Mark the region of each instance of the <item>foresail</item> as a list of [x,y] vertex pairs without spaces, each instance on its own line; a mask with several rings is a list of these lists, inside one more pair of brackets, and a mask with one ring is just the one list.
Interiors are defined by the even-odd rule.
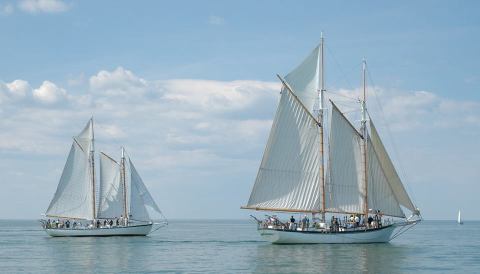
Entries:
[[245,208],[266,210],[307,211],[320,211],[321,199],[319,176],[320,156],[320,144],[318,124],[290,92],[283,89],[279,105],[273,123],[268,141],[252,192]]
[[363,172],[361,152],[361,148],[362,138],[357,131],[344,116],[336,106],[332,103],[331,127],[330,132],[329,163],[329,171],[326,183],[326,210],[332,212],[359,213],[363,212],[363,198],[365,194],[363,192]]
[[162,213],[158,206],[151,195],[137,171],[130,159],[131,172],[132,180],[133,184],[135,185],[139,195],[142,199],[144,204],[147,208],[147,210],[149,209],[161,215]]
[[150,221],[151,219],[149,214],[149,210],[151,213],[156,212],[162,214],[159,208],[148,191],[142,180],[130,159],[129,158],[127,168],[127,188],[129,200],[129,210],[130,218],[134,220],[141,221]]
[[285,77],[286,82],[291,86],[296,95],[307,109],[307,110],[311,112],[315,103],[317,99],[317,92],[319,88],[319,84],[320,54],[320,48],[318,45],[303,62],[296,68]]
[[46,217],[64,217],[84,219],[93,219],[93,195],[92,186],[90,182],[90,173],[89,152],[85,150],[74,140],[53,199],[52,200],[46,212]]
[[97,217],[100,218],[117,218],[123,215],[124,211],[124,196],[123,187],[120,174],[120,165],[110,157],[103,153],[100,153],[100,186],[99,205]]
[[368,157],[367,155],[368,163],[368,205],[370,209],[379,210],[386,215],[398,217],[405,217],[391,188],[387,178],[381,165],[381,163],[375,151],[370,138],[368,144]]
[[410,198],[405,189],[391,160],[386,151],[384,146],[372,121],[370,119],[371,138],[371,142],[383,171],[393,193],[395,197],[399,204],[412,211],[412,212],[416,212],[416,208]]

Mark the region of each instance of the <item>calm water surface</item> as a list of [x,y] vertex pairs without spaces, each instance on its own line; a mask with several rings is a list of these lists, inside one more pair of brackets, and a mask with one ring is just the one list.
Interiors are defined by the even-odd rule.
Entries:
[[142,273],[170,272],[177,273],[187,272],[244,273],[401,273],[480,273],[480,222],[467,222],[461,226],[452,221],[425,221],[395,240],[388,244],[346,245],[273,245],[263,241],[257,234],[254,223],[248,221],[171,221],[168,227],[162,229],[147,237],[64,238],[50,238],[42,231],[37,221],[17,221],[0,220],[0,272],[9,273],[21,272],[42,273],[125,273],[129,272]]

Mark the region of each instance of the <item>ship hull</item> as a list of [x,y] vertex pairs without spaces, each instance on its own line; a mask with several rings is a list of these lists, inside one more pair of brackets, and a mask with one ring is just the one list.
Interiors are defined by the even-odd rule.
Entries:
[[333,232],[305,231],[284,230],[276,229],[260,228],[259,231],[260,235],[266,240],[275,244],[339,244],[384,243],[389,242],[395,229],[395,225],[391,225],[373,230],[363,230],[339,232],[333,233]]
[[75,229],[71,228],[67,229],[63,228],[46,228],[45,231],[49,236],[56,237],[86,237],[109,236],[145,236],[149,234],[152,228],[152,224],[146,224],[144,225],[138,225],[122,227],[102,228],[93,228]]

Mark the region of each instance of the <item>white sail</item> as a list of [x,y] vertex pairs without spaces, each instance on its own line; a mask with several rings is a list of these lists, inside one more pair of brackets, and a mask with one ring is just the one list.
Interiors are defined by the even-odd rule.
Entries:
[[94,138],[93,123],[93,119],[90,119],[89,121],[83,130],[75,138],[85,152],[90,152],[94,150],[94,144],[93,142]]
[[371,139],[371,145],[373,146],[374,150],[384,174],[387,181],[398,203],[413,212],[416,212],[417,210],[406,191],[401,181],[391,160],[386,151],[384,146],[372,121],[370,119]]
[[379,210],[386,215],[398,217],[405,217],[393,192],[388,181],[388,179],[384,171],[370,139],[369,138],[367,147],[368,151],[367,160],[368,158],[368,205],[370,209]]
[[287,82],[308,111],[312,112],[316,99],[317,101],[317,92],[319,88],[319,84],[320,56],[320,48],[318,45],[305,60],[296,68],[285,77],[286,82]]
[[251,195],[246,208],[269,210],[320,211],[321,199],[319,176],[320,154],[319,146],[320,142],[317,122],[306,111],[295,97],[284,88],[260,167]]
[[131,174],[132,182],[133,186],[135,186],[136,191],[141,198],[142,198],[143,204],[147,209],[148,212],[155,212],[161,215],[162,213],[161,211],[148,190],[143,182],[143,181],[137,171],[130,159],[129,158],[129,162],[131,169]]
[[361,152],[361,148],[362,138],[358,132],[344,116],[336,106],[332,103],[332,108],[329,151],[329,174],[326,184],[326,210],[332,212],[357,213],[363,213],[363,198],[365,194],[363,191],[363,166]]
[[94,219],[94,193],[91,178],[92,173],[90,160],[91,151],[93,148],[93,135],[92,122],[91,120],[79,135],[75,137],[58,185],[54,196],[46,212],[46,216],[51,217],[64,217],[84,219]]
[[100,153],[100,186],[99,205],[97,217],[100,218],[117,218],[124,214],[124,198],[123,185],[121,181],[120,170],[120,165],[110,157],[103,153]]
[[148,191],[142,180],[130,159],[129,158],[126,164],[126,180],[128,199],[127,205],[129,212],[129,218],[133,220],[140,221],[150,221],[151,219],[149,214],[149,210],[151,213],[156,212],[162,214],[159,208]]
[[459,209],[458,214],[457,223],[461,224],[462,222],[463,224],[461,217],[461,212]]

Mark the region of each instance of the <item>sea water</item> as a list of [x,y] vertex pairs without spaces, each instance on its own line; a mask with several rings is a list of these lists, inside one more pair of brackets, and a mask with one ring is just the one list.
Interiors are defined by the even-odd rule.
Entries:
[[248,220],[222,220],[218,221],[172,220],[168,226],[159,230],[147,237],[110,237],[54,238],[46,235],[37,221],[0,220],[0,272],[5,273],[27,272],[36,273],[154,273],[162,272],[181,273],[205,272],[210,273],[430,273],[480,273],[480,222],[467,222],[461,226],[452,221],[424,221],[398,238],[386,244],[326,245],[273,245],[262,240],[257,232],[255,223]]

